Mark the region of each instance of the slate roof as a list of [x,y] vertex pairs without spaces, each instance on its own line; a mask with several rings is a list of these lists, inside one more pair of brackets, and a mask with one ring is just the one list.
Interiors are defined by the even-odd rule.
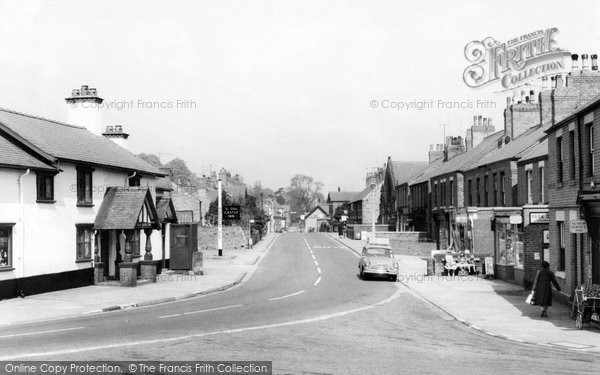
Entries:
[[418,172],[407,182],[408,186],[410,186],[421,183],[427,181],[428,181],[428,179],[424,180],[421,179],[426,175],[432,173],[443,164],[443,158],[440,158],[432,162]]
[[174,222],[177,222],[176,212],[171,198],[162,198],[158,200],[156,207],[158,218],[161,222],[165,222],[166,220]]
[[328,217],[329,217],[327,210],[319,205],[317,205],[305,216],[305,220],[311,216],[315,211],[319,209]]
[[20,138],[26,145],[42,152],[56,159],[77,162],[83,162],[95,165],[142,172],[158,176],[166,176],[160,170],[105,137],[94,134],[85,128],[12,111],[0,108],[0,129],[4,128],[7,133]]
[[394,181],[394,186],[397,186],[407,182],[416,174],[424,168],[428,166],[428,161],[412,161],[408,162],[398,161],[391,161],[392,165],[392,169]]
[[432,178],[454,172],[468,170],[474,167],[476,163],[491,152],[497,147],[497,143],[504,135],[504,130],[501,130],[485,138],[475,147],[465,152],[455,156],[429,172],[424,174],[419,178],[412,182],[412,184],[416,184],[430,180]]
[[520,158],[519,163],[522,163],[527,161],[544,157],[548,158],[548,141],[545,137],[541,142],[534,146],[522,155],[521,160]]
[[504,144],[500,149],[497,149],[479,161],[474,167],[479,167],[495,163],[504,160],[511,160],[518,159],[533,146],[538,144],[541,139],[545,137],[544,129],[539,125],[531,128],[515,139],[511,140],[508,144]]
[[327,201],[330,202],[339,202],[354,201],[356,196],[360,193],[358,192],[346,192],[332,191],[328,193],[328,197]]
[[94,229],[99,230],[122,230],[135,229],[139,214],[146,199],[148,199],[150,208],[156,219],[158,217],[148,188],[109,187],[105,195],[96,217],[94,225]]
[[24,168],[32,168],[40,170],[57,171],[54,167],[40,160],[24,150],[8,139],[0,135],[0,166]]

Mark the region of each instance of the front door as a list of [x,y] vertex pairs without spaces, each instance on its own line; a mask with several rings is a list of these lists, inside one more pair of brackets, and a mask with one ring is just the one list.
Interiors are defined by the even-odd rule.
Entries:
[[101,261],[104,265],[103,270],[103,274],[106,279],[109,275],[109,261],[110,243],[109,239],[110,231],[100,231],[100,245]]
[[198,244],[197,243],[197,224],[171,224],[170,243],[171,243],[170,258],[170,268],[173,270],[192,270],[192,252],[197,251]]

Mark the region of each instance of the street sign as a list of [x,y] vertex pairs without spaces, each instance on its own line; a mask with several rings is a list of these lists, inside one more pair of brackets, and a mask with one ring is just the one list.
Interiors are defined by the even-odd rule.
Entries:
[[223,220],[240,220],[240,206],[238,205],[233,205],[229,206],[223,206],[222,214],[223,216]]
[[530,215],[530,222],[531,224],[544,223],[549,223],[549,213],[547,212],[531,212]]
[[576,233],[574,234],[582,233],[586,233],[588,232],[587,227],[585,220],[574,220],[570,221],[570,233]]

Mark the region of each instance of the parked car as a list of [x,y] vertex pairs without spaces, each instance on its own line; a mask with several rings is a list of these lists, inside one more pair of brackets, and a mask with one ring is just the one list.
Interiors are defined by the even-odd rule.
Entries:
[[392,281],[396,281],[399,267],[392,250],[387,239],[370,238],[368,243],[363,247],[361,259],[359,261],[359,274],[362,279],[366,279],[368,277],[384,277],[388,278]]

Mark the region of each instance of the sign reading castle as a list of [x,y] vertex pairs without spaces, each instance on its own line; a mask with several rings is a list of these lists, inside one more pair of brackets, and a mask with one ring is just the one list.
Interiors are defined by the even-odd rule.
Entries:
[[481,41],[473,41],[466,45],[464,52],[465,58],[472,64],[466,68],[463,74],[463,80],[469,87],[478,88],[499,81],[504,89],[511,89],[543,76],[560,73],[565,70],[564,57],[570,56],[570,52],[559,48],[555,40],[555,36],[558,32],[557,27],[544,30],[538,30],[512,39],[506,42],[502,43],[491,37],[486,38]]

